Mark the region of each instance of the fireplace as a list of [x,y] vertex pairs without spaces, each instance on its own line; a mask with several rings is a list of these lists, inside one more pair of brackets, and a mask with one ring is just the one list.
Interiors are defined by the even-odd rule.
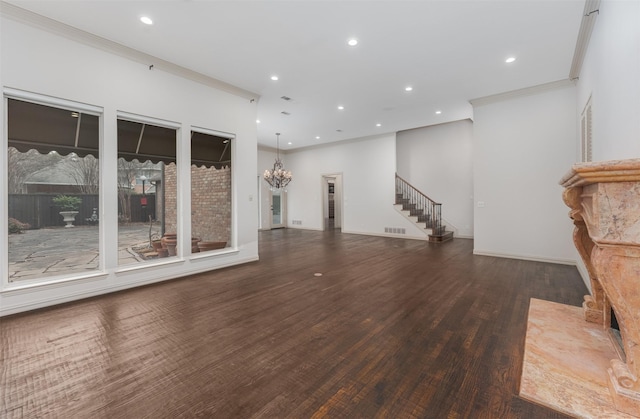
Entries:
[[591,294],[584,297],[583,310],[585,321],[599,325],[608,335],[619,357],[610,360],[609,367],[602,374],[607,374],[609,390],[616,409],[622,412],[640,417],[640,159],[576,164],[560,183],[564,187],[563,200],[571,208],[570,215],[574,222],[574,242],[587,269],[590,278]]

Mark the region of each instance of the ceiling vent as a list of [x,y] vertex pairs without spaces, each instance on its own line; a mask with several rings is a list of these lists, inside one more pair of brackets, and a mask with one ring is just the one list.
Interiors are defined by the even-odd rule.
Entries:
[[288,116],[291,115],[290,113],[286,111],[282,111],[281,114]]
[[292,99],[289,97],[285,96],[281,96],[281,100],[282,99],[286,101],[290,101]]

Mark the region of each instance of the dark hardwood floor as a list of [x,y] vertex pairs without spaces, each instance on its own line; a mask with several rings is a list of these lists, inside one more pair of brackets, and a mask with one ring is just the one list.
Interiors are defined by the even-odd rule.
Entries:
[[0,418],[323,418],[554,418],[566,416],[518,398],[529,299],[534,297],[578,306],[587,291],[575,267],[472,255],[472,240],[458,239],[443,244],[326,232],[279,230],[259,233],[261,261],[0,319]]

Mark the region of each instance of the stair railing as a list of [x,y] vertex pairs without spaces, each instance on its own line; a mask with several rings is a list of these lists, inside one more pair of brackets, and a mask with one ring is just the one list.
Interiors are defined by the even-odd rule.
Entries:
[[427,228],[432,228],[432,235],[440,235],[444,233],[445,227],[442,222],[441,207],[441,203],[436,202],[421,192],[402,178],[396,174],[395,185],[397,195],[402,195],[403,202],[395,202],[398,203],[406,203],[423,212],[424,219]]

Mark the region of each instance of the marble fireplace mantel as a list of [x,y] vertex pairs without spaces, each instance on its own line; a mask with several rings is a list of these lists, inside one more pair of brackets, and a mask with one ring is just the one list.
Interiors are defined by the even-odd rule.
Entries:
[[587,295],[583,304],[583,312],[586,321],[599,325],[609,333],[611,326],[612,309],[619,326],[621,338],[617,357],[611,360],[609,368],[602,374],[608,374],[608,385],[616,410],[640,417],[640,159],[625,160],[576,164],[563,178],[560,183],[564,188],[563,199],[570,208],[570,216],[574,222],[574,242],[584,262],[590,277],[592,295]]

